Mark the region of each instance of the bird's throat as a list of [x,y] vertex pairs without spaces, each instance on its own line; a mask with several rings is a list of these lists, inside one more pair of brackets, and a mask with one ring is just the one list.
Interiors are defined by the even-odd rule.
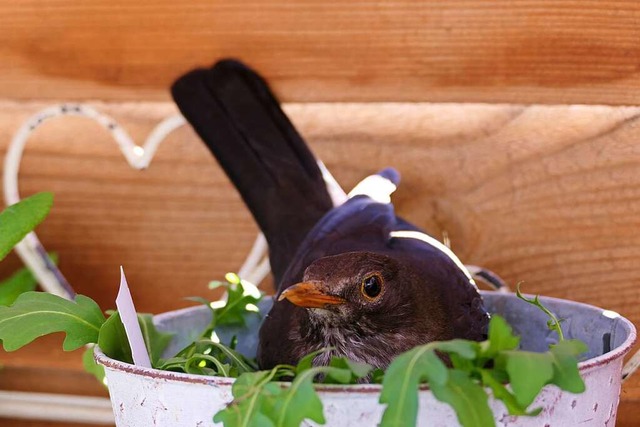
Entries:
[[347,322],[336,313],[318,309],[314,309],[309,311],[307,321],[300,324],[295,342],[304,343],[297,350],[299,359],[310,353],[323,349],[328,349],[320,354],[314,359],[314,366],[321,366],[328,365],[332,357],[346,357],[353,361],[367,363],[377,368],[385,368],[390,362],[387,352],[377,344],[379,340],[385,341],[384,337],[382,337],[373,330],[369,330],[357,321]]

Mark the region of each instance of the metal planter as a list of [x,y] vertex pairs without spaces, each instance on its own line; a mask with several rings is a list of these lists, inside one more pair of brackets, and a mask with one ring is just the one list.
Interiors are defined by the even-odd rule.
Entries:
[[[509,416],[501,402],[491,401],[497,426],[547,427],[579,425],[584,426],[614,426],[620,393],[623,358],[636,340],[636,331],[631,322],[613,312],[575,302],[551,298],[540,298],[562,320],[566,337],[583,340],[589,346],[589,353],[579,366],[587,388],[585,393],[577,395],[562,391],[554,386],[547,386],[531,407],[543,407],[542,413],[534,418]],[[213,426],[212,416],[232,400],[231,387],[233,379],[182,374],[142,368],[109,358],[96,348],[96,359],[105,369],[117,426]],[[318,386],[328,426],[376,426],[385,408],[378,403],[380,385],[331,386]],[[503,315],[522,338],[522,349],[545,352],[554,338],[546,325],[547,315],[509,294],[482,292],[489,312]],[[189,343],[209,323],[210,313],[204,306],[160,314],[154,318],[160,330],[177,332],[166,354],[174,354]],[[420,390],[419,426],[458,426],[455,414],[448,406],[437,401],[428,389]],[[248,354],[256,351],[259,318],[250,320],[248,329],[228,329],[218,334],[223,338],[238,334],[241,352]],[[272,302],[268,299],[263,302],[263,309],[267,309]]]

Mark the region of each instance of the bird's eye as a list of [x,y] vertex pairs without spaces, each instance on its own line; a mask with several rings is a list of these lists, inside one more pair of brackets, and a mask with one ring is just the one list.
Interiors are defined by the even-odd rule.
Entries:
[[361,290],[364,297],[370,300],[373,300],[379,296],[381,292],[382,288],[382,278],[377,273],[372,275],[368,276],[362,281]]

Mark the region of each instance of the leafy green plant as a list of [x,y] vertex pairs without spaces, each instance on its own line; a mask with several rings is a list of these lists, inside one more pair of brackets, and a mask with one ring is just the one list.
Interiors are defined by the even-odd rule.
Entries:
[[[494,426],[495,422],[488,404],[488,397],[483,388],[489,388],[496,399],[502,400],[511,415],[538,415],[540,408],[528,410],[529,406],[545,385],[554,384],[564,390],[579,394],[584,391],[584,384],[578,372],[576,357],[588,350],[582,342],[574,340],[561,341],[544,354],[518,350],[519,340],[505,320],[495,314],[490,321],[488,340],[480,343],[460,340],[430,343],[416,348],[396,358],[386,371],[380,402],[388,405],[383,417],[381,427],[415,425],[418,407],[417,392],[420,383],[428,384],[436,398],[452,406],[462,426]],[[435,351],[448,355],[453,366],[449,369],[437,355]]]
[[[543,354],[518,350],[520,340],[502,317],[494,315],[489,323],[488,340],[481,342],[458,340],[428,343],[397,356],[385,372],[339,357],[332,358],[328,366],[313,366],[313,361],[324,349],[306,356],[295,365],[279,365],[270,370],[258,370],[256,361],[236,352],[236,338],[222,344],[215,330],[220,326],[245,326],[247,316],[255,315],[262,294],[252,285],[229,272],[225,282],[212,282],[211,288],[224,287],[227,299],[215,303],[199,298],[193,300],[203,303],[211,310],[212,320],[196,340],[169,359],[161,357],[172,336],[157,330],[150,314],[139,314],[138,319],[153,367],[172,371],[237,378],[232,387],[233,401],[214,416],[214,421],[223,423],[226,427],[267,425],[281,427],[298,427],[305,419],[325,424],[322,403],[312,384],[353,384],[367,380],[382,384],[380,402],[387,405],[381,421],[381,427],[415,426],[418,409],[418,392],[421,386],[428,385],[437,399],[451,405],[463,427],[495,427],[487,391],[503,402],[511,415],[529,416],[539,414],[540,408],[529,408],[543,387],[551,383],[572,393],[584,392],[584,385],[577,367],[577,357],[588,349],[581,341],[564,339],[560,320],[536,298],[526,298],[517,287],[517,297],[547,313],[549,328],[557,332],[560,341]],[[11,306],[0,306],[0,339],[5,350],[13,351],[46,334],[61,332],[66,334],[62,349],[71,351],[87,345],[82,364],[102,382],[105,371],[92,360],[93,345],[98,344],[105,355],[131,364],[132,357],[125,331],[117,311],[106,317],[94,301],[80,294],[72,302],[47,293],[33,292],[35,280],[28,271],[21,271],[0,285],[0,302]],[[46,216],[52,204],[52,194],[42,193],[26,199],[0,213],[0,260]]]
[[[299,426],[306,418],[321,424],[325,423],[322,403],[313,386],[314,379],[327,383],[342,384],[351,384],[367,376],[371,369],[369,365],[351,362],[345,358],[333,358],[329,366],[312,367],[312,360],[319,352],[315,352],[303,358],[296,366],[288,365],[279,365],[268,371],[260,371],[242,374],[233,385],[232,390],[235,399],[224,409],[215,415],[214,422],[221,422],[226,426],[254,426],[270,425],[277,426]],[[290,385],[285,388],[279,381],[294,378]]]
[[[258,370],[255,360],[246,357],[235,350],[236,338],[222,344],[214,329],[222,325],[243,326],[247,317],[254,315],[261,295],[255,287],[230,273],[226,283],[214,283],[212,287],[225,287],[226,301],[213,303],[200,299],[212,311],[212,320],[195,341],[169,359],[159,357],[171,337],[156,330],[149,315],[138,315],[153,366],[158,369],[204,375],[224,376],[237,378],[232,387],[233,401],[214,416],[214,421],[223,423],[226,427],[267,425],[281,427],[298,427],[305,419],[321,424],[325,422],[322,403],[313,384],[353,384],[365,381],[382,383],[380,402],[387,405],[381,423],[382,427],[408,426],[416,424],[418,408],[418,394],[420,387],[428,385],[437,399],[450,405],[456,413],[460,424],[465,427],[495,426],[493,414],[489,406],[489,393],[503,402],[511,415],[536,415],[541,408],[529,408],[541,389],[549,383],[576,394],[585,390],[577,366],[577,357],[587,349],[580,341],[562,339],[543,354],[519,350],[520,339],[502,317],[494,315],[489,323],[488,340],[481,342],[458,340],[429,343],[399,355],[384,373],[368,365],[337,357],[332,358],[328,366],[313,366],[313,361],[324,349],[306,356],[295,365],[279,365],[270,370]],[[16,300],[12,307],[0,307],[0,338],[7,349],[15,349],[46,333],[61,331],[67,333],[64,349],[72,349],[88,343],[97,343],[108,356],[131,363],[131,353],[117,311],[106,319],[94,302],[79,295],[74,303],[43,293],[27,293]],[[559,320],[536,299],[529,300],[550,316],[550,327],[561,329]],[[85,353],[84,360],[86,367],[99,378],[104,374],[92,364],[91,353]],[[55,319],[51,326],[43,327],[41,323],[45,315]],[[24,322],[22,330],[17,331],[15,325],[19,318]]]
[[249,372],[253,372],[258,368],[255,360],[248,358],[235,351],[235,342],[222,344],[215,331],[218,326],[245,326],[247,316],[255,315],[258,310],[257,304],[262,297],[262,293],[252,284],[241,280],[235,273],[229,273],[225,276],[226,282],[213,282],[208,286],[212,289],[224,288],[227,296],[224,300],[212,303],[206,299],[198,298],[190,298],[201,303],[210,309],[212,315],[210,324],[200,333],[199,338],[179,352],[174,357],[160,362],[159,369],[203,375],[234,377]]
[[[428,385],[437,399],[450,405],[456,413],[460,424],[465,427],[495,426],[493,414],[489,406],[489,397],[485,389],[489,389],[495,398],[503,401],[511,415],[537,415],[541,408],[527,409],[546,384],[554,384],[563,389],[575,393],[584,392],[584,385],[577,368],[577,356],[587,350],[580,341],[562,341],[545,353],[536,353],[517,350],[520,340],[501,316],[493,316],[490,323],[489,340],[482,342],[459,340],[430,343],[413,349],[397,357],[384,374],[380,402],[387,404],[380,426],[385,427],[416,425],[419,387]],[[223,422],[226,427],[261,425],[272,425],[282,427],[297,427],[305,418],[323,424],[324,420],[319,398],[311,385],[314,378],[324,383],[352,384],[371,374],[373,369],[365,364],[351,362],[343,358],[333,358],[329,367],[311,367],[316,352],[302,359],[297,366],[281,365],[270,370],[242,374],[232,388],[233,402],[215,415],[214,421]],[[282,403],[293,392],[307,403],[290,406]],[[447,366],[440,357],[447,354],[452,366]],[[276,382],[293,378],[290,385]]]
[[[306,356],[296,366],[280,365],[268,371],[246,372],[240,375],[232,390],[234,401],[215,416],[213,421],[222,422],[227,426],[271,425],[285,427],[298,426],[305,418],[320,423],[324,422],[320,400],[311,385],[312,380],[345,384],[355,383],[368,376],[383,384],[379,402],[388,404],[380,423],[382,427],[415,425],[417,415],[419,386],[428,385],[436,398],[452,406],[462,426],[494,426],[495,422],[489,404],[487,389],[497,399],[503,401],[511,415],[532,416],[539,414],[540,408],[528,408],[544,386],[554,384],[562,389],[575,393],[584,392],[584,385],[577,368],[577,357],[588,349],[584,344],[576,340],[565,341],[562,332],[560,342],[544,354],[518,350],[520,340],[502,317],[494,315],[490,323],[488,340],[481,342],[458,340],[430,343],[413,349],[397,357],[384,374],[373,371],[367,364],[357,364],[342,358],[333,358],[328,367],[312,368],[312,361],[317,353]],[[298,393],[308,403],[291,406],[283,404],[288,393]],[[535,297],[536,305],[551,317],[550,326],[561,329],[556,317]],[[440,355],[446,355],[451,362],[451,367],[445,364]],[[288,386],[283,380],[293,380]]]

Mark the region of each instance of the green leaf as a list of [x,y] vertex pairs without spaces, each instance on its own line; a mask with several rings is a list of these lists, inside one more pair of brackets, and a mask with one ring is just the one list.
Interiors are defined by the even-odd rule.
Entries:
[[241,374],[232,386],[232,393],[234,397],[234,401],[225,408],[217,413],[213,417],[214,422],[222,422],[225,427],[246,426],[274,426],[273,421],[265,415],[269,406],[273,407],[273,403],[282,393],[281,387],[277,384],[271,382],[279,368],[277,367],[269,371],[261,371]]
[[213,330],[216,327],[222,325],[235,325],[246,326],[245,318],[251,311],[247,310],[247,305],[256,305],[262,297],[261,292],[253,285],[240,279],[235,273],[227,273],[225,277],[228,283],[221,285],[225,287],[227,294],[225,305],[219,308],[213,309],[213,318],[209,330]]
[[350,374],[346,377],[346,381],[341,381],[339,380],[345,378],[343,373],[339,373],[339,378],[335,377],[336,370],[331,370],[327,375],[340,383],[345,384],[353,383],[360,379],[365,378],[372,371],[373,367],[367,363],[352,361],[345,357],[332,357],[329,364],[330,367],[337,368],[342,371],[348,372]]
[[96,378],[103,386],[106,385],[105,380],[105,375],[104,368],[96,363],[94,359],[94,344],[89,344],[86,348],[83,354],[82,359],[83,366],[85,371],[95,376]]
[[[37,281],[31,271],[26,266],[15,273],[9,278],[1,282],[0,283],[0,306],[7,306],[13,304],[19,295],[23,293],[36,290],[37,285]],[[58,256],[54,253],[50,253],[49,256],[54,264],[58,264]]]
[[[259,400],[253,402],[245,401],[238,403],[232,403],[214,415],[213,421],[217,423],[222,423],[226,427],[270,427],[274,426],[273,421],[260,411],[262,404],[262,397],[256,398]],[[267,385],[267,389],[271,389],[270,385]]]
[[274,400],[274,406],[269,408],[267,414],[275,423],[275,427],[299,427],[304,419],[309,419],[319,424],[324,424],[325,422],[322,403],[313,386],[313,380],[316,375],[323,372],[327,372],[326,367],[317,367],[308,370],[297,376],[289,388],[284,390],[281,396],[276,400]]
[[33,291],[37,288],[37,282],[31,271],[27,268],[22,268],[11,276],[0,283],[0,306],[8,306],[14,303],[19,295],[26,292]]
[[574,393],[581,393],[585,391],[585,384],[579,373],[576,356],[588,351],[588,347],[583,342],[576,340],[566,340],[560,342],[556,345],[551,347],[550,352],[552,357],[553,369],[553,377],[550,382],[562,389]]
[[507,387],[502,383],[500,379],[495,377],[495,372],[488,369],[482,369],[480,372],[483,385],[489,387],[492,391],[494,398],[502,401],[508,410],[510,415],[523,415],[534,416],[540,413],[541,407],[535,410],[527,413],[527,407],[520,404],[513,393],[507,389]]
[[126,335],[126,333],[118,312],[114,312],[103,324],[99,331],[98,344],[103,353],[109,357],[127,363],[133,363],[131,351]]
[[432,343],[437,350],[449,353],[454,353],[465,359],[474,359],[476,356],[479,349],[479,344],[476,342],[467,340],[459,339],[455,339],[448,341],[436,342]]
[[53,202],[53,195],[50,193],[39,193],[22,200],[14,205],[10,206],[0,213],[0,260],[4,259],[14,246],[18,243],[41,222],[42,222],[49,212]]
[[218,376],[229,377],[230,368],[230,364],[225,364],[213,356],[202,354],[195,354],[186,360],[184,367],[185,373],[200,375],[214,375]]
[[378,384],[382,384],[382,383],[384,379],[384,374],[385,374],[383,370],[379,368],[375,368],[371,373],[371,383]]
[[157,369],[161,370],[172,371],[184,372],[184,366],[187,360],[185,357],[174,357],[167,359],[159,359]]
[[501,353],[500,357],[505,359],[506,370],[509,376],[512,389],[516,397],[518,403],[523,407],[528,407],[533,401],[540,391],[553,377],[553,368],[551,359],[549,353],[539,353],[519,351],[507,351]]
[[51,333],[60,332],[67,333],[62,346],[65,351],[75,350],[86,344],[97,342],[99,329],[105,321],[105,317],[96,303],[89,298],[82,295],[76,296],[75,302],[44,292],[28,292],[20,295],[11,307],[0,307],[0,338],[6,351],[14,351],[31,342],[37,338]]
[[215,318],[216,326],[226,325],[235,326],[233,325],[245,326],[246,322],[245,318],[249,312],[245,309],[248,304],[256,304],[258,300],[251,296],[238,296],[237,294],[229,292],[229,299],[226,306],[214,312]]
[[222,344],[218,343],[211,342],[209,345],[218,351],[216,355],[222,358],[226,361],[233,367],[237,369],[238,374],[242,374],[246,372],[252,372],[256,370],[248,363],[246,358],[236,351]]
[[300,374],[305,371],[311,369],[313,366],[313,361],[318,355],[331,350],[331,348],[322,348],[312,352],[308,354],[301,358],[296,366],[296,374]]
[[437,384],[444,385],[447,381],[448,375],[447,368],[434,351],[434,343],[415,348],[396,357],[389,366],[384,376],[382,392],[380,398],[380,403],[387,403],[387,407],[383,415],[381,425],[383,427],[401,427],[415,425],[418,411],[418,386],[424,379],[428,380],[430,385]]
[[268,382],[274,376],[274,372],[270,371],[256,371],[258,372],[245,373],[237,378],[232,387],[232,394],[237,398],[243,398],[250,394],[258,389],[259,385]]
[[464,427],[491,427],[495,426],[493,414],[488,404],[488,397],[484,389],[470,378],[467,373],[456,370],[450,370],[448,378],[445,384],[434,383],[430,385],[432,392],[437,399],[450,405],[455,410],[459,423]]
[[[336,366],[326,366],[325,369],[326,376],[324,378],[325,383],[351,384],[357,379],[348,367],[343,368]],[[340,362],[335,362],[339,365],[340,365]]]
[[488,342],[488,347],[484,355],[491,358],[496,356],[501,351],[513,350],[517,348],[520,342],[520,337],[514,335],[511,326],[507,323],[505,319],[498,315],[493,315],[489,323]]
[[153,322],[153,316],[150,314],[143,313],[145,314],[138,314],[138,319],[147,350],[151,360],[152,366],[156,367],[157,364],[163,353],[163,352],[170,342],[174,334],[162,332],[158,331]]
[[227,273],[226,278],[228,282],[211,282],[208,286],[212,289],[219,287],[224,287],[226,291],[226,299],[211,303],[203,298],[197,297],[192,297],[187,299],[201,303],[207,306],[212,311],[212,319],[209,325],[200,335],[201,338],[210,337],[217,327],[222,325],[237,326],[246,326],[246,320],[248,316],[256,316],[257,305],[263,295],[254,284],[241,280],[235,273]]
[[[106,356],[128,363],[133,363],[130,346],[126,334],[125,330],[118,312],[114,312],[101,327],[98,340],[98,344]],[[146,347],[152,363],[152,366],[157,367],[160,363],[160,358],[164,350],[171,340],[173,334],[164,333],[158,331],[153,323],[153,316],[149,314],[138,314],[138,320]]]

